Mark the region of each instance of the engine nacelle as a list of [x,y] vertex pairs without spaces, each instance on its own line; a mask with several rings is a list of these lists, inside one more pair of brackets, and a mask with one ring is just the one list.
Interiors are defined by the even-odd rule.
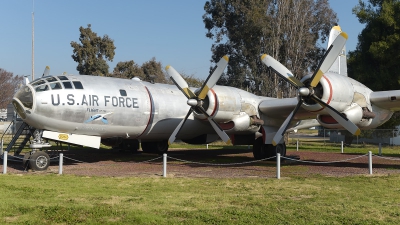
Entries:
[[[314,89],[315,95],[341,113],[348,119],[360,128],[368,129],[374,127],[375,127],[387,118],[388,114],[385,110],[381,110],[378,108],[373,108],[370,101],[369,97],[372,91],[364,85],[350,78],[334,74],[327,74],[322,77],[318,85]],[[322,126],[335,129],[339,128],[343,128],[328,112],[325,108],[315,102],[311,99],[306,99],[302,107],[311,112],[318,114],[317,119]],[[312,76],[307,76],[302,79],[302,82],[307,83]],[[380,118],[374,118],[378,116]]]
[[[206,111],[222,128],[228,132],[242,132],[246,133],[250,132],[254,133],[259,129],[259,125],[263,124],[263,121],[258,119],[258,105],[262,98],[241,90],[223,86],[216,86],[208,91],[206,98],[203,101],[203,107]],[[199,119],[206,120],[206,116],[200,112],[194,111],[194,116]]]
[[[239,114],[240,110],[240,96],[234,92],[230,89],[222,87],[217,96],[216,92],[212,89],[209,90],[206,97],[203,101],[203,108],[206,109],[207,114],[214,118],[215,122],[224,122],[231,121],[234,117],[235,114]],[[194,115],[196,118],[204,120],[208,118],[200,112],[194,110]]]
[[[315,95],[338,111],[342,112],[348,109],[351,105],[353,101],[354,91],[355,93],[354,87],[351,81],[348,77],[341,76],[336,74],[328,74],[323,76],[318,84],[314,89]],[[306,100],[303,104],[303,108],[310,112],[318,114],[329,115],[327,111],[319,104],[312,100]],[[310,82],[311,75],[307,75],[300,80],[304,83]]]
[[[364,108],[364,109],[357,104],[353,103],[350,108],[349,108],[342,113],[344,116],[356,125],[361,128],[365,128],[369,126],[371,124],[372,120],[375,116],[375,115]],[[338,128],[343,128],[332,116],[328,115],[318,115],[317,118],[318,122],[323,126],[327,128],[337,129]]]

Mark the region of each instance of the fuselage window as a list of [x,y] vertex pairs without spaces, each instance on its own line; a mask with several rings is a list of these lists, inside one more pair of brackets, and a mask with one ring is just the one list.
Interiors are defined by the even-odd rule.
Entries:
[[120,95],[123,96],[127,96],[127,94],[125,90],[121,89],[120,90]]
[[43,86],[39,86],[35,89],[36,91],[37,92],[41,92],[49,90],[49,89],[48,85],[41,85]]
[[62,89],[62,87],[60,83],[58,82],[54,83],[51,83],[50,86],[52,90]]
[[63,85],[65,89],[73,89],[71,82],[67,81],[69,82],[63,82]]
[[54,77],[49,77],[45,79],[49,82],[53,82],[58,80]]
[[75,89],[83,89],[83,86],[81,82],[79,81],[73,81],[73,83],[75,87]]
[[68,80],[68,78],[64,76],[59,76],[57,77],[61,80]]

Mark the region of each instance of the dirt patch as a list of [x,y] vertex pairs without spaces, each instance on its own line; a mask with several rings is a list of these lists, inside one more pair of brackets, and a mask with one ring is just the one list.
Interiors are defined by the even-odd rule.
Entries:
[[[276,177],[276,159],[261,161],[254,160],[251,150],[243,149],[230,150],[182,149],[173,149],[168,152],[167,177],[199,177],[222,178],[240,178],[249,177],[272,178]],[[147,177],[163,175],[163,156],[144,153],[140,151],[136,153],[111,150],[80,149],[78,150],[63,151],[64,159],[63,174],[71,174],[85,176],[142,176]],[[302,151],[287,151],[287,157],[292,159],[281,159],[281,177],[300,176],[307,176],[315,174],[334,176],[369,175],[368,155],[359,155],[335,153],[322,153]],[[373,175],[400,173],[400,158],[386,158],[373,156]],[[13,174],[19,174],[28,173],[24,169],[21,162],[10,162],[8,164],[7,172]],[[58,173],[59,168],[57,159],[60,152],[53,152],[51,165],[47,171],[33,173]]]

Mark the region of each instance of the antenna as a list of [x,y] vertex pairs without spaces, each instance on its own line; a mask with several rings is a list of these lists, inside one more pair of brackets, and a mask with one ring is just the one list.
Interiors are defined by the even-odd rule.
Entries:
[[32,82],[34,79],[34,0],[32,0],[32,9],[33,7],[32,14]]

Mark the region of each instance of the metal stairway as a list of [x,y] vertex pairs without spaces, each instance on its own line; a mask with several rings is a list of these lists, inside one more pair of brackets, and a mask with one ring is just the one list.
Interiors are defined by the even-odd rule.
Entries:
[[[30,127],[29,125],[24,122],[23,121],[14,135],[13,135],[11,140],[7,146],[8,147],[4,150],[8,152],[9,154],[11,150],[14,150],[14,156],[18,156],[24,148],[32,136],[33,133],[35,129]],[[14,122],[11,122],[10,126],[5,130],[1,139],[2,141],[4,136],[12,127],[12,125],[16,126],[18,124]],[[1,146],[0,153],[0,154],[3,158],[4,149],[3,151],[3,146]],[[19,143],[17,142],[20,138],[21,135],[23,135],[23,140]],[[19,145],[16,148],[15,145]]]

